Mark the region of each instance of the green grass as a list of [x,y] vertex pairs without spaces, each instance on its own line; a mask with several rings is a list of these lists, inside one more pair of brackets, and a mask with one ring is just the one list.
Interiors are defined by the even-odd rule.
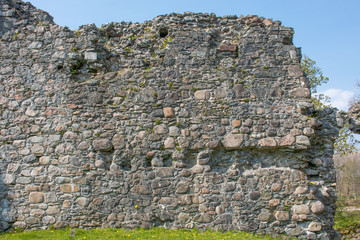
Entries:
[[[229,231],[230,232],[223,232],[208,230],[204,232],[197,230],[172,230],[160,228],[154,228],[149,230],[139,229],[132,230],[116,229],[94,229],[90,230],[78,229],[70,230],[72,229],[52,230],[30,231],[19,232],[18,231],[0,234],[0,239],[19,239],[23,240],[30,239],[49,239],[53,240],[62,239],[86,239],[90,240],[107,239],[126,239],[139,240],[152,239],[156,240],[175,239],[184,240],[189,239],[196,240],[194,239],[209,240],[232,240],[236,239],[257,240],[265,240],[284,239],[282,238],[272,238],[268,236],[263,236],[255,235],[250,233]],[[75,232],[72,237],[71,235],[71,231]]]
[[[35,239],[49,239],[54,240],[63,239],[67,239],[71,240],[80,239],[96,240],[101,239],[113,239],[142,240],[152,239],[157,240],[175,239],[184,240],[188,239],[197,240],[231,240],[243,239],[250,240],[279,240],[285,238],[272,238],[269,236],[256,235],[251,233],[230,231],[228,232],[224,232],[208,230],[204,232],[197,230],[186,230],[182,229],[178,230],[172,230],[161,228],[154,228],[149,230],[139,229],[132,230],[118,229],[112,229],[108,228],[104,229],[90,229],[92,230],[76,229],[71,230],[69,229],[32,231],[22,231],[19,229],[6,233],[0,234],[0,239],[10,240],[22,239],[20,240]],[[345,235],[351,234],[357,232],[360,228],[360,211],[354,211],[350,212],[338,210],[335,216],[335,222],[334,229]],[[72,230],[75,234],[70,234]]]
[[335,215],[335,222],[334,229],[338,231],[343,234],[348,234],[358,232],[356,231],[360,229],[360,211],[350,211],[352,212],[343,211],[339,208]]

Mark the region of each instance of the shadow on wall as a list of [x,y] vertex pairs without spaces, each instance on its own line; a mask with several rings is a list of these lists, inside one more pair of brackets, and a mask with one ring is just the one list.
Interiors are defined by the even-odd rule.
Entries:
[[5,175],[1,175],[5,177],[1,177],[0,182],[0,232],[6,231],[6,230],[10,228],[11,222],[11,216],[9,216],[10,208],[10,203],[8,199],[8,189],[3,180],[6,176]]
[[[11,174],[12,168],[6,160],[10,158],[6,154],[10,152],[11,146],[10,144],[4,144],[1,146],[0,144],[0,232],[4,232],[13,226],[11,225],[16,221],[15,212],[13,209],[12,204],[10,198],[8,185],[14,183],[15,179],[13,174]],[[16,163],[16,169],[18,166]]]
[[[306,152],[297,151],[298,156],[294,156],[293,150],[285,149],[276,149],[276,151],[269,149],[255,149],[251,148],[236,150],[227,150],[223,147],[217,147],[216,149],[206,150],[187,150],[183,152],[184,156],[182,161],[183,167],[190,168],[194,167],[197,164],[210,166],[211,171],[221,174],[225,174],[230,169],[236,169],[242,173],[248,170],[252,170],[260,168],[281,167],[289,167],[298,166],[297,169],[303,171],[305,174],[307,168],[315,167],[311,162]],[[172,167],[171,154],[166,150],[156,155],[156,159],[161,162],[161,167]],[[151,162],[153,163],[154,158]]]

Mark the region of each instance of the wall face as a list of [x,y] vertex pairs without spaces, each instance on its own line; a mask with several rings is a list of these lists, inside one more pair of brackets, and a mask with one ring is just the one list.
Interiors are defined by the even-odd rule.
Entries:
[[27,2],[25,3],[20,0],[0,0],[0,36],[1,36],[8,31],[24,27],[30,24],[41,24],[39,23],[48,24],[54,24],[53,19],[49,14],[41,10],[35,8],[32,4]]
[[1,226],[3,230],[13,227],[36,229],[51,227],[146,227],[234,229],[264,233],[282,233],[310,239],[335,238],[332,227],[335,208],[334,174],[332,159],[334,138],[338,133],[335,110],[313,111],[307,81],[299,67],[300,53],[292,44],[293,30],[275,22],[254,16],[237,18],[231,16],[219,18],[214,15],[186,13],[161,16],[142,24],[113,23],[97,28],[93,25],[87,25],[74,32],[51,23],[31,22],[23,27],[13,28],[3,34],[0,44],[0,104]]

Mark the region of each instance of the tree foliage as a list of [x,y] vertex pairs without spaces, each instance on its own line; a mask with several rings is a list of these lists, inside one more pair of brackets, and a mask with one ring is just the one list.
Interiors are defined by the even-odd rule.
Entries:
[[[330,101],[330,97],[323,94],[319,94],[317,90],[318,87],[328,82],[329,78],[324,76],[322,70],[317,66],[315,61],[304,55],[301,62],[301,67],[302,71],[306,73],[309,83],[310,90],[312,94],[312,100],[314,104],[314,108],[317,110],[321,110],[325,108],[331,107]],[[359,142],[355,137],[353,133],[350,131],[348,122],[346,123],[339,133],[339,137],[335,140],[334,146],[335,152],[341,155],[345,155],[351,153],[357,152],[358,150],[356,146]]]
[[323,84],[326,84],[329,80],[329,78],[324,76],[322,70],[316,65],[316,61],[315,61],[304,55],[300,64],[302,71],[306,73],[308,80],[309,80],[310,90],[312,94],[312,100],[314,104],[315,109],[317,110],[321,110],[328,107],[331,107],[330,101],[329,97],[323,94],[318,94],[317,88]]
[[356,146],[359,142],[355,137],[353,133],[350,131],[348,122],[340,130],[339,135],[334,144],[334,148],[337,154],[344,155],[353,153],[358,152],[358,150]]
[[349,154],[345,156],[334,155],[334,163],[336,170],[336,174],[337,192],[339,197],[338,201],[341,205],[348,206],[355,205],[353,204],[359,205],[360,203],[358,200],[360,196],[360,153],[352,153],[354,154]]
[[324,76],[322,70],[316,65],[316,61],[315,61],[304,55],[301,62],[301,68],[303,72],[305,72],[309,81],[310,87],[312,94],[316,94],[317,92],[317,88],[323,84],[326,84],[329,80],[329,78]]

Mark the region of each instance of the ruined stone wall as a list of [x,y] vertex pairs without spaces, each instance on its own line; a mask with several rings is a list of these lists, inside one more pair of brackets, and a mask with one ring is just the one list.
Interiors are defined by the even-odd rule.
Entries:
[[[282,233],[309,239],[331,239],[335,237],[332,227],[335,208],[334,171],[332,161],[334,139],[338,132],[335,110],[313,111],[308,83],[299,65],[301,54],[292,44],[293,29],[282,26],[280,22],[252,16],[245,17],[227,16],[221,18],[211,14],[184,13],[164,15],[143,23],[111,23],[98,28],[94,25],[85,25],[75,32],[48,21],[29,21],[16,27],[2,28],[3,35],[0,41],[0,165],[1,172],[0,219],[2,231],[16,226],[27,229],[41,229],[51,227],[145,227],[234,229],[263,233]],[[2,26],[17,26],[20,18],[10,16],[3,20]],[[1,0],[1,8],[11,12],[11,1]]]
[[24,27],[30,24],[54,24],[53,19],[48,13],[41,10],[35,8],[31,3],[27,2],[25,3],[20,0],[0,0],[0,37],[6,32],[10,30],[14,30],[15,29]]

